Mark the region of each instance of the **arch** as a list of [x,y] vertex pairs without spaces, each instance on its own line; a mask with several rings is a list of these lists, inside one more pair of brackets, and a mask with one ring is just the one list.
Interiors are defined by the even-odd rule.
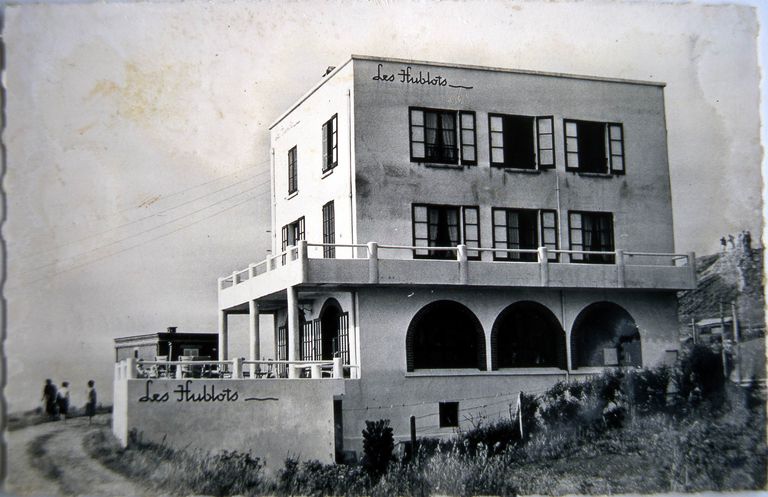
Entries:
[[462,304],[449,300],[440,300],[428,304],[419,310],[410,322],[406,337],[407,372],[417,369],[453,369],[467,368],[486,370],[485,336],[481,324],[473,312]]
[[507,306],[499,315],[495,321],[491,333],[492,369],[531,367],[551,367],[566,368],[566,345],[565,334],[559,321],[549,308],[537,302],[531,301],[520,301]]
[[319,314],[321,334],[320,355],[320,360],[330,360],[341,353],[340,334],[341,325],[340,323],[343,313],[340,303],[334,298],[328,298],[324,303]]
[[642,366],[641,339],[639,330],[632,316],[622,307],[614,303],[605,301],[591,304],[581,311],[574,322],[571,335],[571,346],[573,367],[630,366]]

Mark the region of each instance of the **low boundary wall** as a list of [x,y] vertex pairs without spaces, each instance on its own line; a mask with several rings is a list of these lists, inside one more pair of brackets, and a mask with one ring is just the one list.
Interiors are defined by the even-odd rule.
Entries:
[[114,390],[113,432],[123,445],[127,444],[129,433],[135,429],[144,441],[163,442],[174,448],[199,449],[212,452],[231,451],[248,452],[265,462],[267,469],[278,469],[287,456],[332,463],[335,455],[333,405],[334,397],[344,393],[344,379],[274,379],[264,380],[242,379],[238,380],[216,379],[126,379],[119,376],[115,377]]

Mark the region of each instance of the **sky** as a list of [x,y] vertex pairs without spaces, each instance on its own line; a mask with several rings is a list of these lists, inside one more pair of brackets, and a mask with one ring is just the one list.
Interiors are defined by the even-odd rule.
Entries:
[[[45,377],[73,383],[73,403],[85,403],[85,381],[95,378],[102,401],[110,402],[114,337],[178,328],[182,331],[216,331],[216,279],[264,258],[269,244],[269,124],[320,79],[326,68],[359,54],[666,82],[665,96],[676,249],[704,254],[718,251],[720,236],[746,229],[761,233],[761,156],[759,117],[758,16],[753,7],[691,3],[545,2],[220,2],[23,4],[5,9],[6,93],[6,221],[2,228],[7,254],[6,390],[7,411],[12,412],[37,406]],[[230,330],[232,352],[246,356],[247,320],[237,316]]]

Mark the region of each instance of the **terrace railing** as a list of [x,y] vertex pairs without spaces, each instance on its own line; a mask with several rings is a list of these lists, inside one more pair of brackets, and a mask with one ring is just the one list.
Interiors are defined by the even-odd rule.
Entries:
[[[462,244],[451,247],[434,247],[382,244],[373,241],[366,244],[334,244],[312,243],[302,240],[295,246],[291,246],[279,254],[268,256],[265,260],[218,279],[219,290],[223,290],[295,262],[306,265],[308,259],[323,259],[323,248],[349,248],[351,257],[346,258],[368,260],[369,283],[379,283],[379,260],[390,259],[402,261],[402,257],[382,257],[382,253],[409,252],[413,254],[420,251],[455,253],[455,259],[459,264],[459,283],[465,284],[468,280],[469,253],[478,253],[506,254],[509,258],[502,260],[494,259],[492,264],[511,264],[532,263],[523,259],[525,255],[536,254],[535,262],[539,264],[542,285],[548,285],[550,264],[590,264],[598,261],[598,265],[616,265],[618,286],[624,286],[626,266],[640,266],[673,267],[687,266],[691,283],[695,284],[696,278],[695,253],[671,253],[628,251],[620,249],[612,251],[597,251],[554,249],[543,247],[535,249],[506,249],[482,247],[472,247]],[[550,254],[557,254],[557,260],[550,260]],[[563,261],[566,255],[569,262]],[[345,259],[338,256],[333,259]]]
[[329,378],[340,379],[345,377],[344,372],[357,366],[344,365],[341,358],[325,361],[294,361],[265,359],[252,361],[239,358],[222,361],[205,360],[199,361],[176,361],[138,360],[134,358],[129,358],[115,364],[115,379],[166,378],[240,379],[305,378],[314,379]]

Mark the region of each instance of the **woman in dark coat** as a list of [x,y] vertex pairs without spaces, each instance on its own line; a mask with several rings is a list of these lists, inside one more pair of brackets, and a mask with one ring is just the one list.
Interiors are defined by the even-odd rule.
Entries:
[[95,383],[93,380],[89,380],[87,384],[88,385],[87,396],[87,402],[85,406],[86,415],[89,417],[89,424],[92,422],[92,418],[95,414],[96,407],[97,397],[96,391],[94,387]]
[[45,412],[50,418],[54,418],[57,414],[57,390],[51,379],[46,379],[42,399],[44,403]]

